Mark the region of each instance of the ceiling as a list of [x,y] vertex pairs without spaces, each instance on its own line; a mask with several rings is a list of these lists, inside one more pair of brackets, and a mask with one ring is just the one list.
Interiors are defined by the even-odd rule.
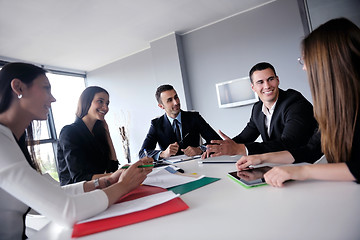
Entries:
[[82,71],[90,71],[148,48],[152,41],[174,32],[184,34],[234,15],[273,1],[275,0],[60,0],[0,0],[0,59],[7,60],[11,59],[25,61],[64,69]]

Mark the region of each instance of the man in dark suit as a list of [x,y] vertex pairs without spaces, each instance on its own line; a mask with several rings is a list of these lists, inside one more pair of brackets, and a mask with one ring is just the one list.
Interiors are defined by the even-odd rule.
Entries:
[[[183,111],[180,107],[180,100],[175,90],[171,85],[162,85],[157,88],[155,96],[159,107],[165,110],[165,114],[163,116],[153,119],[148,133],[139,153],[139,157],[142,158],[145,154],[145,148],[149,157],[152,157],[157,160],[175,155],[184,154],[188,156],[195,156],[203,153],[200,147],[200,135],[208,142],[215,139],[222,139],[201,116],[198,112]],[[161,150],[155,150],[157,143]]]
[[[274,68],[270,63],[262,62],[257,64],[250,70],[249,75],[251,82],[251,89],[259,95],[260,101],[254,104],[250,120],[244,130],[237,136],[231,139],[220,131],[220,135],[225,139],[210,141],[215,145],[208,145],[207,153],[203,154],[203,158],[213,152],[213,156],[228,155],[240,155],[257,154],[292,149],[306,144],[314,133],[317,127],[317,123],[314,117],[312,105],[298,92],[292,89],[284,90],[279,89],[279,79]],[[261,135],[263,142],[254,142]]]

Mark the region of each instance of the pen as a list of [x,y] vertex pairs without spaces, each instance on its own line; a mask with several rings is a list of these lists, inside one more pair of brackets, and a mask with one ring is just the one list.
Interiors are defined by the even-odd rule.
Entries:
[[[154,166],[154,164],[150,164],[146,165],[139,165],[138,168],[155,167]],[[128,165],[126,166],[121,167],[121,169],[127,169],[131,166]]]
[[179,143],[182,143],[184,140],[189,134],[188,132],[182,139]]

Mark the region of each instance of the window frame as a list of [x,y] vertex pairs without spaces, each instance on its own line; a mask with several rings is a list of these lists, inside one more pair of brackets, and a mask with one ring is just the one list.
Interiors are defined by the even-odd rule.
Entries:
[[[52,107],[50,107],[48,117],[46,121],[47,129],[49,137],[50,138],[46,138],[37,140],[39,146],[39,148],[41,144],[46,144],[51,143],[52,145],[53,154],[56,167],[57,170],[58,168],[58,164],[56,150],[57,152],[57,145],[59,140],[57,135],[54,118],[52,110]],[[86,81],[87,77],[86,72],[81,73],[69,71],[59,70],[52,68],[45,67],[44,65],[34,64],[35,65],[41,67],[48,73],[59,75],[76,77],[83,78],[85,87],[86,87],[87,83]],[[14,61],[8,61],[0,60],[0,69],[5,65],[12,62],[16,62]]]

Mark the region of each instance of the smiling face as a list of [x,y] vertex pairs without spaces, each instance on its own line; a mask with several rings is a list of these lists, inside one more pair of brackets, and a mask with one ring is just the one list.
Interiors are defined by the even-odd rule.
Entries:
[[52,96],[51,91],[51,86],[48,79],[45,75],[40,75],[28,86],[23,87],[24,90],[22,99],[21,99],[20,103],[23,109],[28,113],[31,120],[46,120],[50,109],[51,103],[57,100]]
[[278,97],[279,93],[279,79],[275,74],[272,69],[268,68],[260,71],[254,71],[252,75],[252,82],[251,86],[253,91],[256,92],[259,97],[264,104],[269,110],[271,107],[276,101]]
[[159,107],[165,110],[166,114],[170,117],[175,119],[180,112],[180,100],[175,90],[168,90],[161,93],[160,96],[161,103],[158,104]]
[[99,120],[103,121],[105,116],[107,113],[109,109],[109,97],[107,93],[103,92],[100,92],[95,94],[90,107],[86,116],[94,120]]

